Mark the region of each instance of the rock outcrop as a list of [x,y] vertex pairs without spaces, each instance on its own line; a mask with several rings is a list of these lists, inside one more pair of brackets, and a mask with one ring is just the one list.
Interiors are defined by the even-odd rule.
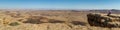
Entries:
[[91,14],[87,14],[88,19],[88,23],[92,26],[96,26],[105,27],[110,27],[108,28],[115,27],[120,27],[120,16],[112,14],[109,16],[106,15],[108,14],[99,14],[89,13]]

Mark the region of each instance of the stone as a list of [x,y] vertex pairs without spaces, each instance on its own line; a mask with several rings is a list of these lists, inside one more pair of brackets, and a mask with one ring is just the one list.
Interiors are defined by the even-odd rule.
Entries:
[[95,26],[106,27],[111,27],[109,28],[114,27],[120,27],[120,17],[119,19],[120,16],[115,15],[117,16],[113,15],[107,16],[107,13],[106,15],[104,14],[105,15],[99,14],[95,13],[97,14],[89,13],[91,14],[87,14],[88,22],[91,26]]

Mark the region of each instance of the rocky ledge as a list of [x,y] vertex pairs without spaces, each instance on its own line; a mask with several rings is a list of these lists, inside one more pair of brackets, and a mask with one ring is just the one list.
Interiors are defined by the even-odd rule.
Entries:
[[113,27],[120,27],[120,16],[116,14],[112,14],[109,16],[106,15],[108,14],[104,14],[94,13],[89,13],[91,14],[87,14],[88,22],[91,26],[95,26],[106,27],[112,28]]

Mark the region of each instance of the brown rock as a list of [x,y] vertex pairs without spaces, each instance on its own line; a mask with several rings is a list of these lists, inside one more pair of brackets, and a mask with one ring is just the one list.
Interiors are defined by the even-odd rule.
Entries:
[[119,18],[120,16],[114,16],[116,15],[112,16],[113,15],[108,16],[99,14],[93,14],[89,13],[91,14],[87,14],[88,19],[88,23],[92,26],[96,26],[107,27],[120,27],[120,19]]

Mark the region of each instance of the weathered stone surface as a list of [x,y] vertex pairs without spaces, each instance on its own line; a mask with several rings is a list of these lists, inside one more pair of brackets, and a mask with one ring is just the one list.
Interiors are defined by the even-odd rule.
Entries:
[[88,23],[92,26],[96,26],[107,27],[120,27],[120,17],[119,19],[120,16],[118,16],[112,15],[108,16],[104,14],[93,14],[89,13],[91,14],[87,14],[88,19]]

